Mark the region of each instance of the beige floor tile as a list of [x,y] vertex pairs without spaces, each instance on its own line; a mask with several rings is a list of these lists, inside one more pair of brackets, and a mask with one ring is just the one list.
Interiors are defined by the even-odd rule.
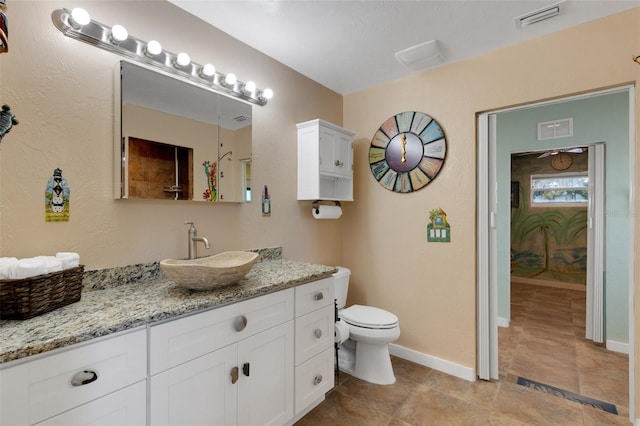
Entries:
[[430,425],[485,425],[489,422],[490,408],[479,406],[448,395],[443,394],[428,386],[421,385],[411,395],[399,411],[398,416],[400,419],[410,424],[423,426]]
[[490,407],[494,402],[499,386],[499,382],[479,380],[475,382],[471,382],[437,371],[433,371],[426,384],[433,389],[443,394],[449,395],[471,403]]
[[555,396],[536,391],[517,385],[509,383],[502,383],[492,410],[492,417],[502,419],[505,425],[508,419],[530,425],[577,425],[583,422],[582,410],[580,404],[574,403]]
[[424,383],[433,370],[430,368],[393,356],[391,358],[393,370],[396,377],[403,377],[418,383]]
[[420,384],[400,376],[396,376],[396,383],[389,385],[379,385],[366,382],[356,378],[352,378],[344,382],[336,391],[344,394],[358,401],[364,405],[384,413],[394,416],[398,410],[408,397]]
[[316,426],[331,425],[339,426],[343,425],[347,426],[383,426],[387,425],[391,422],[392,417],[363,404],[359,401],[340,392],[333,391],[328,394],[325,401],[296,423],[299,426]]

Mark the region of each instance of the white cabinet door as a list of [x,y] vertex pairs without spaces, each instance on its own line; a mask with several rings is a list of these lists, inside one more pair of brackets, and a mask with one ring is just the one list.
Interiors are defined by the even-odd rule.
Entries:
[[292,418],[294,413],[294,396],[293,392],[294,384],[293,345],[294,331],[293,322],[289,321],[238,343],[238,365],[241,370],[238,391],[238,425],[261,425],[284,424]]
[[232,371],[237,365],[237,346],[233,344],[214,352],[203,356],[154,376],[150,380],[150,424],[155,426],[166,425],[236,425],[237,401],[237,381],[234,385]]
[[321,173],[325,173],[333,175],[338,175],[348,177],[352,175],[352,146],[351,137],[326,127],[320,127],[320,169]]
[[93,401],[37,424],[37,426],[110,426],[114,425],[125,426],[144,426],[146,422],[146,381],[143,381]]

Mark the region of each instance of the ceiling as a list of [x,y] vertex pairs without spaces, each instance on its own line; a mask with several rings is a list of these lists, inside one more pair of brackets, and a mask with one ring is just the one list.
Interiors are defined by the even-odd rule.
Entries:
[[[442,62],[435,66],[459,61],[639,6],[640,0],[568,0],[561,3],[559,16],[518,29],[514,22],[515,18],[555,4],[559,1],[519,0],[276,0],[169,0],[169,1],[250,46],[338,93],[345,95],[424,71],[428,66],[415,71],[396,61],[395,52],[435,39],[442,54]],[[259,87],[269,82],[258,82]]]

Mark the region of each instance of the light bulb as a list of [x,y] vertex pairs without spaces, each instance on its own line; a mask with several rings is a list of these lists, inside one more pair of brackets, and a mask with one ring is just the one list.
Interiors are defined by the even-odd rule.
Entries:
[[244,86],[244,91],[250,94],[256,91],[256,84],[252,81],[248,81]]
[[184,67],[188,66],[191,62],[190,56],[187,54],[183,52],[182,52],[177,55],[175,63],[180,67]]
[[116,44],[125,40],[128,38],[128,31],[121,25],[114,25],[111,30],[111,41],[115,44]]
[[263,91],[262,96],[264,99],[268,100],[272,98],[274,94],[272,90],[268,88]]
[[236,83],[237,79],[236,75],[232,73],[230,73],[226,75],[224,80],[225,84],[232,86]]
[[152,40],[147,43],[147,45],[145,49],[145,53],[149,56],[154,56],[159,55],[162,51],[162,47],[160,43],[154,40]]
[[201,68],[200,72],[201,76],[206,77],[212,77],[215,73],[215,67],[211,64],[206,64]]
[[79,30],[83,26],[89,24],[91,20],[89,13],[85,10],[81,8],[75,8],[71,11],[70,20],[71,26]]

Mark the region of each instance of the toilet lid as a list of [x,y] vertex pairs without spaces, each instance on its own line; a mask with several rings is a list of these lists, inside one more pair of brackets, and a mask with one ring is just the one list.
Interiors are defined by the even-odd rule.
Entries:
[[340,317],[346,322],[351,325],[367,328],[392,328],[398,325],[398,320],[397,316],[385,310],[370,306],[354,305],[341,311],[340,312]]

